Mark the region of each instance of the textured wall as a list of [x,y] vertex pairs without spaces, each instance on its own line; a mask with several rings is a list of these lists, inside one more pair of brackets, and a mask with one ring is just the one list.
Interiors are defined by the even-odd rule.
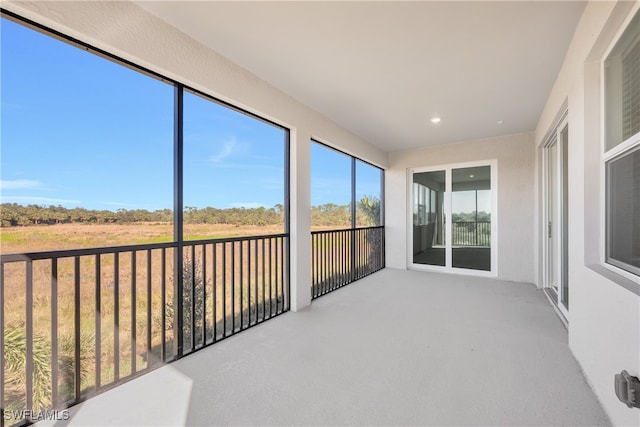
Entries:
[[[600,69],[606,50],[635,9],[640,7],[640,2],[591,2],[587,7],[579,24],[559,75],[542,114],[535,135],[536,145],[540,145],[563,103],[568,104],[569,144],[569,345],[587,379],[614,425],[640,425],[640,410],[628,408],[616,399],[613,387],[614,374],[626,369],[631,375],[640,376],[640,296],[629,290],[634,284],[620,280],[597,266],[602,249],[600,227],[603,219],[601,201],[604,187],[601,176],[601,105]],[[538,160],[537,173],[541,177],[542,165]],[[542,225],[538,224],[537,234],[541,239]]]

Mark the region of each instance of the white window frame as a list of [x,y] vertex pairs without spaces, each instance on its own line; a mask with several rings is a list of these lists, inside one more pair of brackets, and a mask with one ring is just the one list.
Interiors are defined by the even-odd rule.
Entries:
[[[607,165],[611,162],[630,154],[640,148],[640,131],[608,150],[606,149],[607,143],[606,88],[606,76],[605,63],[608,58],[617,45],[625,31],[630,28],[630,23],[640,11],[640,5],[637,5],[627,17],[604,54],[600,66],[600,98],[602,101],[600,107],[601,126],[600,143],[601,157],[599,174],[603,190],[600,195],[601,218],[600,225],[600,264],[605,268],[617,274],[633,281],[637,283],[640,278],[640,273],[636,274],[613,264],[607,260],[607,250],[609,243],[607,220],[609,214],[608,195]],[[635,271],[635,267],[631,266]]]

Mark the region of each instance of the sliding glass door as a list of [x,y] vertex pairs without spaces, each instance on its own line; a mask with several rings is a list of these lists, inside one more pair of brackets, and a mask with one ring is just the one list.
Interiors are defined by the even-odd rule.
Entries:
[[566,318],[568,317],[569,300],[568,265],[568,132],[568,126],[565,119],[554,131],[544,146],[544,166],[545,170],[544,195],[544,217],[546,228],[546,237],[543,242],[544,256],[543,260],[544,266],[543,286],[548,296]]
[[446,270],[470,271],[477,273],[494,275],[496,271],[495,230],[495,172],[495,161],[481,164],[448,165],[436,168],[423,168],[412,171],[411,208],[412,212],[411,251],[411,263],[413,267]]

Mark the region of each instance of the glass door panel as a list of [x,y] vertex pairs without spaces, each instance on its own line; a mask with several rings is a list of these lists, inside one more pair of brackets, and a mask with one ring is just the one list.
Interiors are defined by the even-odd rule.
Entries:
[[446,175],[444,170],[413,173],[413,262],[417,264],[441,266],[446,266],[445,235],[445,225],[444,198],[446,187]]
[[451,226],[451,237],[452,267],[487,271],[491,271],[491,170],[490,166],[475,167],[452,169]]
[[562,158],[561,174],[562,180],[561,186],[562,190],[562,203],[561,222],[562,226],[561,251],[561,302],[567,310],[569,307],[569,292],[568,288],[569,284],[568,271],[568,127],[565,126],[560,135]]
[[548,170],[548,182],[547,195],[548,199],[547,208],[548,209],[547,216],[548,220],[547,229],[547,260],[548,264],[547,275],[547,285],[552,292],[553,297],[557,302],[559,280],[558,275],[558,264],[557,260],[559,252],[559,242],[557,230],[559,230],[558,183],[558,145],[555,141],[547,148]]

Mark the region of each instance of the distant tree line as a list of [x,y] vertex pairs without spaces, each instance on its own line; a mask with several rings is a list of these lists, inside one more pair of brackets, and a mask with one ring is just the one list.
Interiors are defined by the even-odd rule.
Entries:
[[[115,211],[80,208],[67,208],[60,206],[21,205],[14,203],[2,203],[0,207],[1,227],[40,225],[50,225],[70,223],[104,224],[148,222],[172,222],[174,212],[170,209],[164,209],[151,211],[143,209],[119,209]],[[184,212],[184,223],[189,224],[213,224],[254,225],[261,226],[282,224],[284,220],[284,205],[278,204],[270,208],[261,207],[253,208],[232,208],[220,209],[212,207],[199,208],[186,206]],[[312,207],[312,224],[320,226],[350,226],[351,210],[349,205],[328,204]],[[376,225],[380,216],[380,201],[373,197],[364,196],[358,203],[357,216],[357,225],[362,226]]]
[[[476,222],[476,211],[464,213],[452,213],[452,222]],[[491,222],[491,214],[484,211],[478,211],[477,214],[477,222]]]
[[[163,209],[151,211],[144,209],[119,209],[115,211],[80,208],[67,208],[60,206],[21,205],[17,204],[3,203],[1,207],[1,227],[40,225],[49,225],[71,223],[92,223],[97,224],[151,222],[172,222],[174,212],[170,209]],[[271,208],[237,208],[219,209],[211,207],[207,207],[200,209],[193,207],[185,207],[184,216],[184,223],[198,223],[248,225],[258,225],[281,224],[283,220],[283,205],[277,205]]]

